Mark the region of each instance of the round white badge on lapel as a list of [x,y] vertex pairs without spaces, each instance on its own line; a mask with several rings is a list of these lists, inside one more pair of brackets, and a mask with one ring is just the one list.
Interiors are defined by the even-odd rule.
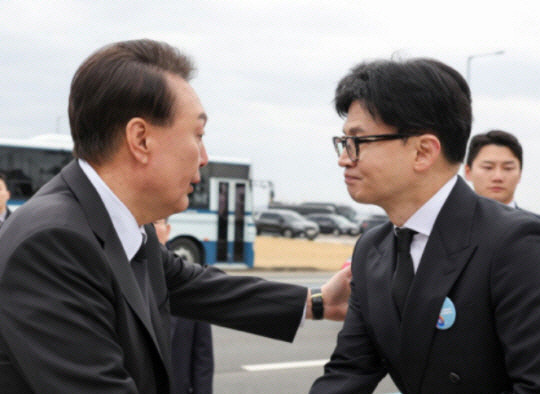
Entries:
[[454,305],[450,298],[446,297],[442,307],[437,321],[436,328],[442,330],[448,329],[453,326],[456,318],[456,310]]

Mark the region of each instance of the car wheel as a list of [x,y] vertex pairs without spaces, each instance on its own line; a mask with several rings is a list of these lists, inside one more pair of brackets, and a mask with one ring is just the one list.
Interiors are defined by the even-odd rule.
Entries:
[[179,238],[174,240],[170,243],[170,249],[177,255],[181,257],[186,261],[191,263],[202,264],[202,259],[201,252],[199,248],[195,242],[189,239],[183,238]]
[[286,229],[284,230],[283,231],[283,236],[287,238],[293,238],[294,236],[294,234],[292,230],[290,229]]
[[311,241],[312,241],[316,238],[318,234],[314,234],[312,235],[307,235],[307,239]]
[[341,234],[340,230],[336,228],[336,229],[333,230],[332,233],[334,236],[339,236]]

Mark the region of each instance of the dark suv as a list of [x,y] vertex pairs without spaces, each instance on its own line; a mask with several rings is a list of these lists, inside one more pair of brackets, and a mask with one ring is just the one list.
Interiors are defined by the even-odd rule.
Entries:
[[356,224],[351,222],[343,216],[336,214],[310,214],[305,216],[310,220],[312,220],[318,224],[320,229],[320,233],[330,233],[334,235],[339,235],[346,234],[355,236],[359,234],[359,228]]
[[263,211],[255,221],[257,234],[268,233],[280,234],[288,238],[301,237],[303,236],[311,240],[315,239],[319,233],[319,228],[316,222],[308,220],[296,212],[290,210],[272,209],[271,210]]

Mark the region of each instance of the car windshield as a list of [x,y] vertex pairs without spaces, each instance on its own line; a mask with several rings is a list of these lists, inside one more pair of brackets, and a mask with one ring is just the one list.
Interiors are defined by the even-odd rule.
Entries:
[[334,215],[333,218],[339,223],[337,224],[346,225],[350,225],[351,223],[350,221],[343,217],[338,215]]
[[357,218],[357,214],[355,210],[347,206],[338,206],[337,210],[339,214],[345,217],[350,220],[354,220]]
[[296,214],[293,212],[289,213],[287,213],[283,214],[283,217],[293,222],[299,221],[303,221],[305,220],[300,214]]

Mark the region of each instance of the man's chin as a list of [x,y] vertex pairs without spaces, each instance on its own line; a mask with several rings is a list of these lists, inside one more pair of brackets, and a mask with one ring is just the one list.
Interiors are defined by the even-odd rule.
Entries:
[[177,203],[175,207],[175,213],[180,213],[188,209],[189,205],[189,200],[187,196],[183,197],[177,202]]
[[350,196],[355,202],[365,204],[371,204],[371,203],[367,197],[368,196],[363,195],[361,192],[352,190],[349,189],[348,191]]

